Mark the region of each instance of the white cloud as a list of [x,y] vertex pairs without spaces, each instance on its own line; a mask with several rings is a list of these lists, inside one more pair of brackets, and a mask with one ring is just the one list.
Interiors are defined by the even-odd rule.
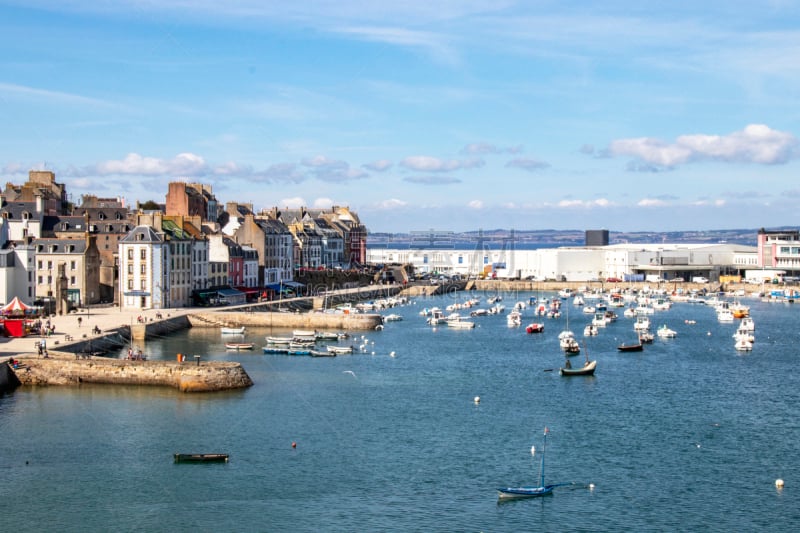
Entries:
[[551,167],[548,163],[532,158],[516,158],[507,162],[505,166],[509,168],[517,168],[531,172],[533,172]]
[[378,160],[362,165],[366,169],[377,172],[382,172],[387,170],[393,166],[391,162],[385,159],[381,159],[383,160]]
[[640,207],[662,207],[668,205],[664,200],[650,198],[646,198],[639,201],[636,205]]
[[21,163],[13,162],[9,162],[4,166],[2,170],[2,174],[10,175],[8,174],[18,175],[25,174],[26,170]]
[[403,178],[403,181],[425,185],[443,185],[457,183],[461,183],[461,179],[450,176],[411,176]]
[[479,168],[484,166],[485,162],[481,159],[453,160],[446,160],[429,156],[410,156],[403,159],[400,163],[400,165],[411,170],[430,172],[445,172],[464,169]]
[[14,84],[4,83],[0,82],[0,96],[4,96],[7,98],[23,98],[29,100],[33,100],[43,103],[78,105],[86,105],[94,107],[114,107],[114,104],[102,100],[69,93]]
[[306,201],[301,197],[291,197],[282,199],[278,202],[279,206],[291,209],[297,209],[303,207],[307,205]]
[[485,206],[484,205],[483,201],[477,200],[473,200],[469,202],[468,201],[467,205],[469,208],[476,209],[481,209]]
[[335,29],[337,33],[349,35],[362,40],[414,48],[425,50],[436,60],[444,64],[454,65],[459,63],[460,59],[455,49],[447,42],[447,38],[442,34],[413,30],[405,28],[380,26],[353,26]]
[[346,161],[330,159],[325,156],[314,156],[316,157],[307,158],[302,161],[302,164],[312,169],[312,172],[316,178],[322,181],[335,182],[342,182],[367,178],[368,174],[360,169],[351,167]]
[[322,197],[314,200],[313,207],[319,209],[325,209],[329,208],[335,204],[333,200],[329,198]]
[[191,153],[182,153],[169,160],[159,158],[145,157],[135,153],[129,153],[123,160],[111,160],[99,163],[94,167],[94,173],[102,176],[113,175],[173,176],[202,176],[209,173],[209,169],[202,157]]
[[385,210],[389,210],[406,207],[408,204],[407,202],[397,199],[388,199],[380,202],[375,206],[379,209]]
[[648,164],[666,168],[674,167],[681,164],[699,161],[739,162],[765,164],[783,164],[798,157],[800,144],[795,136],[789,133],[774,130],[765,125],[751,124],[741,130],[725,136],[697,134],[679,136],[672,144],[653,138],[644,138],[622,139],[614,141],[610,144],[609,151],[612,155],[632,156]]
[[590,200],[567,199],[559,201],[556,206],[560,208],[575,208],[588,209],[596,207],[603,208],[612,207],[614,204],[607,199],[601,198],[602,199]]
[[490,143],[482,142],[468,144],[462,148],[461,152],[465,154],[472,155],[497,154],[507,153],[514,154],[522,152],[522,146],[520,145],[508,147],[501,147]]

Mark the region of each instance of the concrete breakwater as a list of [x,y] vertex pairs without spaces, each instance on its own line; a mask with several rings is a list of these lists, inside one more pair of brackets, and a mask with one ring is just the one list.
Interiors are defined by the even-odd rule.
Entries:
[[183,362],[157,361],[134,361],[102,358],[78,359],[68,354],[54,354],[47,358],[41,358],[22,356],[18,358],[19,366],[14,372],[22,385],[78,385],[84,383],[127,385],[166,386],[175,388],[183,392],[209,392],[251,387],[253,382],[240,363],[219,361],[205,362],[192,360]]

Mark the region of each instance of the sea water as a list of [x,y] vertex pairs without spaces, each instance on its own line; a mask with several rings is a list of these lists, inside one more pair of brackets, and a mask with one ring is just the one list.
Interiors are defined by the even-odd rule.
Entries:
[[[622,317],[583,343],[583,352],[572,358],[574,368],[587,357],[599,361],[594,377],[560,377],[557,370],[564,360],[556,335],[568,326],[580,337],[591,317],[565,300],[560,319],[535,317],[525,308],[522,327],[508,328],[504,314],[475,318],[476,329],[460,330],[428,326],[419,310],[466,300],[466,293],[418,300],[390,311],[404,317],[379,331],[357,332],[341,344],[355,344],[354,355],[320,358],[225,351],[225,338],[215,329],[195,329],[147,342],[145,352],[152,358],[174,360],[177,353],[213,360],[240,361],[256,384],[247,390],[207,394],[184,394],[168,388],[101,386],[23,388],[0,398],[0,528],[5,531],[681,531],[791,531],[800,528],[800,426],[797,421],[800,306],[749,301],[757,337],[752,353],[734,351],[735,324],[720,324],[710,306],[680,303],[651,317],[654,329],[664,323],[679,333],[675,339],[659,339],[636,354],[618,352],[615,346],[635,340],[633,320]],[[498,502],[496,487],[538,484],[543,427],[549,427],[545,466],[546,483],[568,483],[546,498]],[[230,453],[229,463],[173,464],[173,453]],[[253,328],[237,340],[264,344],[265,336],[287,332]],[[553,294],[506,293],[503,303],[509,308],[516,302]],[[543,334],[525,334],[524,325],[535,320],[546,324]]]

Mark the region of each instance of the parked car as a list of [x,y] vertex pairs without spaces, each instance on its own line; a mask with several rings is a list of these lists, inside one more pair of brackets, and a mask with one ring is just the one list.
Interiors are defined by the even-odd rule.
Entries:
[[608,277],[606,280],[606,282],[616,283],[620,283],[622,281],[620,278],[614,277]]

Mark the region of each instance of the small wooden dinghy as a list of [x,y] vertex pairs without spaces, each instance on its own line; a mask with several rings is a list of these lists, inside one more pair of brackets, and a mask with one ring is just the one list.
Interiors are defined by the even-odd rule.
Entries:
[[229,456],[228,454],[214,453],[200,453],[192,454],[174,453],[174,462],[178,463],[191,462],[228,462]]

